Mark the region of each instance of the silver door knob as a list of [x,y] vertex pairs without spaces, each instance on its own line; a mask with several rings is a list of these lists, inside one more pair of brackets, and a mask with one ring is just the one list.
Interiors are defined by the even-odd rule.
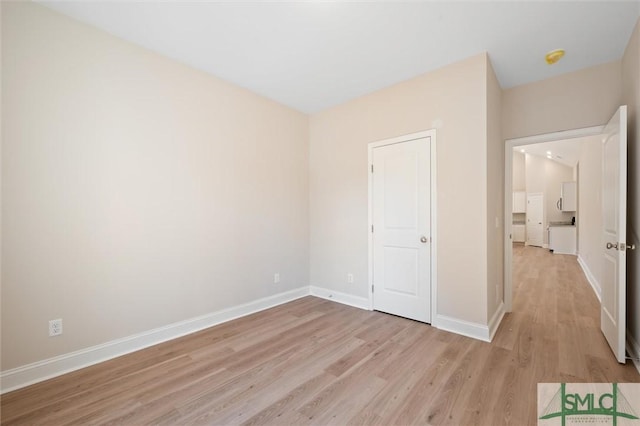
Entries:
[[608,242],[606,243],[606,247],[607,249],[611,249],[613,248],[617,250],[618,248],[618,243],[612,243]]
[[427,237],[423,236],[420,239],[421,242],[423,243],[427,243],[428,241]]

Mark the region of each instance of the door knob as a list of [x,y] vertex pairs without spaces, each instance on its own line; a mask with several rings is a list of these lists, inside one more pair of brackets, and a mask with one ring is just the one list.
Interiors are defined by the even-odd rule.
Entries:
[[421,242],[423,243],[427,243],[428,241],[427,237],[423,236],[420,239]]
[[606,244],[606,248],[608,249],[615,248],[617,251],[618,247],[618,243],[614,243],[608,242]]

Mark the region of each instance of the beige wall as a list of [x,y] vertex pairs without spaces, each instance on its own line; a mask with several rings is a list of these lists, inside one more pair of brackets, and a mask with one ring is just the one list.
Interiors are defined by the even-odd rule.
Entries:
[[[307,116],[30,3],[2,3],[2,245],[2,366],[4,370],[215,311],[308,284],[308,121]],[[48,319],[63,318],[64,335],[47,338]],[[280,272],[282,281],[273,285],[273,273]]]
[[548,244],[548,238],[547,227],[549,222],[570,221],[574,214],[559,211],[556,204],[560,197],[561,193],[561,186],[562,182],[566,182],[573,181],[573,168],[548,159],[544,157],[529,154],[525,154],[526,193],[542,193],[544,205],[543,218],[543,238],[544,244]]
[[487,211],[487,270],[488,274],[487,281],[487,317],[489,321],[503,300],[504,290],[504,244],[503,240],[504,222],[504,142],[501,135],[501,105],[502,91],[491,64],[487,55],[487,70],[486,74],[487,80]]
[[[622,59],[622,80],[623,90],[622,103],[628,105],[628,234],[628,238],[639,247],[640,243],[638,236],[640,232],[640,175],[638,171],[640,165],[640,25],[639,19]],[[628,259],[627,314],[627,327],[630,331],[636,343],[640,345],[640,248],[635,251],[628,251]]]
[[[368,175],[367,143],[433,128],[437,130],[437,250],[438,310],[440,314],[478,323],[486,323],[486,296],[487,282],[487,189],[484,183],[487,179],[486,75],[487,65],[486,55],[482,54],[335,107],[311,117],[310,128],[310,254],[310,283],[314,285],[367,298],[368,209],[367,190]],[[348,271],[355,274],[355,284],[347,284],[345,278]]]
[[602,152],[601,135],[582,139],[578,171],[578,218],[577,222],[579,239],[578,248],[579,256],[599,284],[602,280],[602,209],[601,195],[602,191],[601,169],[602,165]]
[[620,104],[621,88],[620,74],[621,70],[621,61],[616,61],[537,82],[519,86],[505,90],[503,94],[502,111],[503,137],[507,139],[601,125],[606,124]]

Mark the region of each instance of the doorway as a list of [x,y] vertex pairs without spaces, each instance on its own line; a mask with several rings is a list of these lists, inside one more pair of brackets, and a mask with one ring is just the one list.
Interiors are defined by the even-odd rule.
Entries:
[[[593,127],[557,132],[509,140],[505,141],[505,218],[509,218],[512,214],[513,192],[512,184],[513,174],[513,152],[514,148],[554,141],[587,137],[602,134],[604,130],[604,126],[595,126]],[[512,269],[513,257],[513,253],[512,240],[513,230],[511,221],[505,219],[505,224],[504,245],[505,249],[504,270],[504,303],[506,312],[512,312],[513,290],[513,273]]]
[[[601,166],[598,171],[602,193],[602,201],[597,209],[602,216],[602,221],[595,231],[603,236],[596,246],[598,254],[593,265],[602,268],[600,276],[601,284],[593,283],[589,275],[589,268],[578,258],[579,263],[599,299],[600,321],[600,329],[619,363],[625,363],[625,336],[626,250],[629,246],[625,243],[626,237],[626,193],[627,107],[621,105],[606,126],[590,128],[506,141],[505,148],[509,154],[517,146],[538,143],[542,140],[550,141],[563,139],[600,135],[600,140],[596,140],[601,157]],[[512,292],[513,280],[512,272],[513,250],[511,242],[512,226],[507,222],[505,229],[505,307],[508,312],[512,310],[513,296]],[[512,188],[512,155],[505,155],[505,201],[510,201]],[[575,200],[575,194],[567,196],[567,200]],[[563,206],[565,200],[561,198],[558,206]],[[606,242],[606,251],[602,246],[602,241]]]
[[370,224],[369,255],[370,304],[373,309],[431,324],[435,313],[435,230],[435,130],[431,130],[369,144],[369,220]]

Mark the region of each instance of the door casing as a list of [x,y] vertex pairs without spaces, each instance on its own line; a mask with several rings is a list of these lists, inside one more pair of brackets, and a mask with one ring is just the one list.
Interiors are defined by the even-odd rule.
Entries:
[[430,324],[435,327],[437,316],[437,222],[436,217],[437,207],[436,202],[437,198],[436,171],[436,129],[428,130],[374,142],[368,143],[368,168],[367,172],[368,176],[368,288],[369,310],[373,310],[373,269],[374,265],[373,258],[373,233],[371,232],[373,223],[373,180],[371,169],[373,162],[373,150],[378,147],[400,143],[423,138],[430,138],[430,173],[431,183],[430,187],[431,253],[431,269],[430,273],[431,291],[431,319]]

